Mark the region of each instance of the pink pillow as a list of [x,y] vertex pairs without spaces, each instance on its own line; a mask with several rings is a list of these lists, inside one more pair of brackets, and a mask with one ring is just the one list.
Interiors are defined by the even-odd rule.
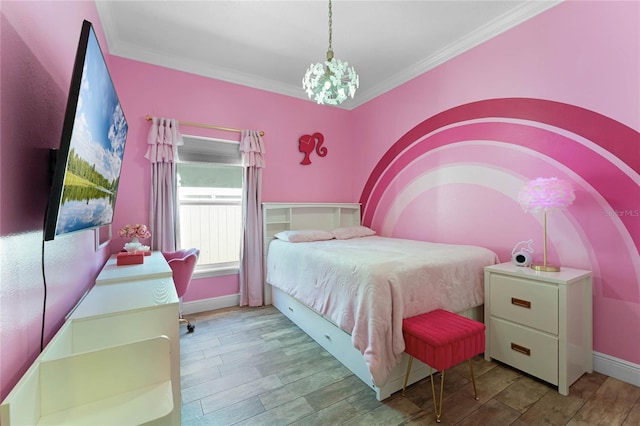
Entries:
[[377,234],[373,230],[367,227],[363,226],[354,226],[350,227],[337,228],[331,231],[336,239],[341,240],[371,236]]
[[293,243],[298,242],[308,242],[329,240],[334,238],[333,234],[327,231],[319,230],[290,230],[288,231],[282,231],[276,234],[275,233],[275,238]]

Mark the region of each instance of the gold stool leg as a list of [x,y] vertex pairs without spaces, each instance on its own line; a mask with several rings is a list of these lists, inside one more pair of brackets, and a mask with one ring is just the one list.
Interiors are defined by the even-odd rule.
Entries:
[[474,393],[474,397],[477,402],[479,399],[477,392],[473,369],[471,361],[471,359],[468,360],[471,376],[473,385]]
[[412,364],[413,358],[414,357],[410,356],[405,376],[402,393],[402,396],[405,396],[406,387],[408,379]]
[[183,322],[187,324],[187,333],[193,333],[194,329],[195,329],[195,325],[191,324],[192,323],[188,320],[180,316],[179,318],[179,322],[181,323]]
[[440,391],[439,404],[436,403],[436,397],[434,381],[433,374],[433,370],[430,365],[430,375],[432,391],[434,407],[436,418],[436,422],[439,423],[441,422],[442,406],[442,402],[444,386],[444,381],[445,377],[444,376],[445,370],[442,370],[441,374]]

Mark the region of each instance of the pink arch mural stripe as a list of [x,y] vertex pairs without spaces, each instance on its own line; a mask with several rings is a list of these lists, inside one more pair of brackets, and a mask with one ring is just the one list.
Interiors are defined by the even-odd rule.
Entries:
[[363,223],[370,223],[374,210],[368,206],[375,188],[381,177],[401,152],[425,135],[445,126],[464,121],[493,117],[529,120],[550,125],[570,131],[592,141],[621,159],[635,171],[640,173],[640,133],[612,119],[592,111],[568,104],[546,100],[527,98],[501,98],[475,102],[452,108],[427,119],[410,130],[389,149],[375,166],[364,187],[360,199],[364,210]]
[[[539,141],[545,141],[545,155],[570,166],[573,171],[582,176],[588,176],[590,169],[602,170],[609,164],[607,160],[585,146],[568,137],[522,123],[496,122],[469,122],[432,134],[419,143],[413,145],[396,158],[393,164],[393,172],[385,171],[378,180],[378,184],[369,199],[370,220],[366,224],[373,225],[376,216],[380,211],[380,202],[384,192],[391,185],[397,185],[397,171],[406,170],[412,162],[434,149],[458,142],[476,139],[505,142],[534,150]],[[640,188],[621,169],[610,169],[608,179],[590,182],[599,193],[606,194],[609,202],[614,209],[625,210],[625,203],[634,199],[640,200]],[[627,217],[621,218],[632,235],[640,235],[640,221]],[[574,161],[578,157],[582,161]],[[636,243],[640,248],[640,240]]]

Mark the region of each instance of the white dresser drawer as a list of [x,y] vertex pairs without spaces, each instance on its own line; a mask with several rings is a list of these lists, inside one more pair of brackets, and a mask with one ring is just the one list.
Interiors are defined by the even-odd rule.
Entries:
[[491,357],[504,362],[514,367],[533,375],[554,385],[558,385],[558,339],[552,336],[495,318],[490,318],[492,330],[490,345]]
[[558,291],[557,286],[547,285],[526,279],[497,275],[492,276],[490,300],[491,306],[491,315],[554,334],[558,334]]

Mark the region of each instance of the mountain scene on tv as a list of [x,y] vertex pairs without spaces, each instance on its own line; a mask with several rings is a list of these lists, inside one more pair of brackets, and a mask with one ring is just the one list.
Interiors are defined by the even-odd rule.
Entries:
[[128,127],[126,120],[95,37],[90,37],[85,60],[79,97],[72,134],[57,225],[55,234],[60,234],[103,225],[111,223],[113,214]]

